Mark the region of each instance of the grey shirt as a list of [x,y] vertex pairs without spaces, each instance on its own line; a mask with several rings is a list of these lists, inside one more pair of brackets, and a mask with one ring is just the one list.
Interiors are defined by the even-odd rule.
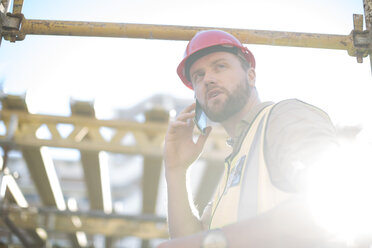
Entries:
[[[265,133],[264,144],[264,155],[271,181],[278,189],[290,193],[298,192],[302,190],[305,185],[305,178],[307,169],[311,166],[315,164],[317,159],[328,147],[337,145],[336,131],[328,115],[318,108],[295,99],[278,102],[272,109],[269,115]],[[257,134],[250,155],[247,159],[245,172],[240,199],[239,214],[239,219],[244,219],[252,217],[257,213],[258,186],[258,155],[261,146]],[[237,127],[237,136],[234,138],[232,158],[236,152],[238,152],[248,130],[255,118],[263,108],[271,104],[271,102],[264,102],[254,107],[248,114],[245,119],[240,122]]]
[[[306,166],[309,166],[316,161],[317,156],[323,152],[325,148],[337,144],[336,130],[329,117],[324,111],[314,106],[295,99],[289,99],[277,103],[273,108],[269,116],[266,131],[264,149],[265,158],[271,179],[274,185],[282,190],[291,192],[296,191],[299,186],[297,181],[294,177],[299,168],[294,168],[300,163]],[[236,135],[232,141],[233,151],[231,156],[238,152],[243,141],[246,133],[255,118],[263,108],[274,103],[270,102],[264,102],[255,106],[237,126]]]
[[[301,191],[304,186],[303,176],[306,175],[306,169],[315,164],[317,158],[325,151],[327,147],[337,145],[337,141],[336,130],[329,117],[325,112],[318,108],[311,105],[295,99],[289,99],[277,103],[272,109],[268,118],[264,141],[264,155],[271,181],[277,188],[286,192],[293,193]],[[247,159],[245,173],[242,183],[238,219],[246,219],[255,216],[257,212],[258,158],[260,144],[256,136],[250,155]],[[263,108],[274,103],[270,102],[264,102],[255,106],[237,126],[236,135],[229,143],[234,147],[232,153],[227,159],[233,158],[235,154],[239,152],[240,147],[251,124]]]

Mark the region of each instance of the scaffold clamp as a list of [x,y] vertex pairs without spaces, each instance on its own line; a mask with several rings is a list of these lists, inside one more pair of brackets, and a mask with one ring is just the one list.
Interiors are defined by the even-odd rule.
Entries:
[[25,36],[25,35],[20,33],[21,24],[24,19],[24,15],[21,13],[6,13],[0,12],[1,17],[0,18],[0,27],[1,35],[5,40],[9,40],[11,42],[19,41],[20,40],[24,40]]
[[349,50],[348,48],[348,54],[357,58],[357,63],[361,63],[363,62],[363,58],[368,56],[369,55],[371,51],[370,50],[371,42],[369,32],[368,30],[363,30],[363,15],[354,14],[353,16],[353,20],[354,28],[351,33],[350,35],[352,38],[352,46]]

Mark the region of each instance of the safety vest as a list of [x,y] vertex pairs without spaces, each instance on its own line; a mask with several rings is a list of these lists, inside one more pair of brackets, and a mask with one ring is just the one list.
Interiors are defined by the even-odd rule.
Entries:
[[[228,157],[225,161],[225,170],[216,192],[212,207],[212,215],[210,225],[210,229],[219,228],[229,224],[234,223],[239,220],[239,211],[244,211],[244,209],[239,209],[241,199],[243,179],[247,177],[246,172],[248,166],[252,166],[249,162],[249,156],[252,156],[252,150],[258,153],[257,181],[257,192],[254,194],[256,206],[256,215],[271,209],[284,200],[289,197],[290,194],[284,192],[275,187],[271,182],[264,157],[264,140],[266,127],[269,114],[274,105],[269,105],[264,108],[257,116],[252,123],[238,152],[232,157]],[[251,149],[258,144],[260,149]]]

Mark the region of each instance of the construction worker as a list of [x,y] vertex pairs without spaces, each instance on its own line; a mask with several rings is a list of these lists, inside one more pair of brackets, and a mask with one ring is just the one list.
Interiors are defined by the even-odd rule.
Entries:
[[[337,144],[335,129],[329,117],[320,109],[295,99],[285,100],[275,104],[271,102],[261,102],[256,87],[255,59],[252,53],[236,38],[230,34],[219,30],[199,31],[190,41],[186,49],[185,57],[179,65],[177,71],[184,84],[195,92],[196,102],[183,110],[169,126],[165,139],[164,158],[168,195],[168,215],[170,240],[161,244],[160,248],[171,247],[200,247],[204,248],[249,247],[318,247],[328,242],[328,237],[312,218],[308,210],[304,195],[306,190],[305,179],[307,170],[321,155],[326,148]],[[232,147],[232,153],[225,159],[225,170],[212,201],[206,208],[201,218],[197,217],[193,203],[189,201],[186,183],[186,170],[200,155],[212,128],[208,126],[194,143],[193,138],[195,109],[198,104],[211,121],[221,123],[230,138],[227,143]]]

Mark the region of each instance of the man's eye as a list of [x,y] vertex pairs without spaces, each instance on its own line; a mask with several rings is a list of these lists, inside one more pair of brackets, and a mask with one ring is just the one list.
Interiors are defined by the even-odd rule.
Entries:
[[193,79],[195,80],[193,81],[197,81],[201,79],[204,75],[204,73],[200,72],[199,73],[195,73]]
[[224,64],[217,64],[217,68],[222,69],[226,67]]

